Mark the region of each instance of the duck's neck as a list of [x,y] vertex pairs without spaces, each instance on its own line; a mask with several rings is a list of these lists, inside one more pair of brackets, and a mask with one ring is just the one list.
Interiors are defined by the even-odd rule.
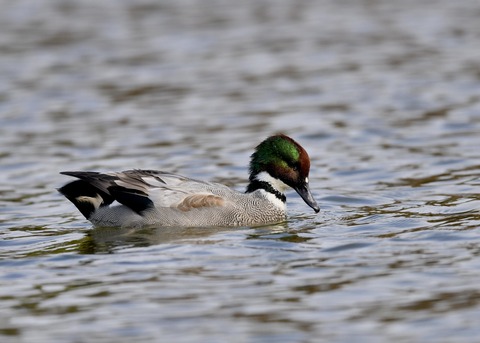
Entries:
[[272,177],[269,173],[265,172],[261,172],[250,176],[250,182],[247,188],[246,193],[250,193],[255,191],[261,189],[265,191],[270,194],[274,195],[276,199],[277,199],[284,203],[286,202],[286,197],[284,192],[288,186],[280,180]]

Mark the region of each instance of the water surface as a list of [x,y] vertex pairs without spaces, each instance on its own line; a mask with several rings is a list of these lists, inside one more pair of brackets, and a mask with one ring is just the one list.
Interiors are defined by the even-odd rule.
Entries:
[[[22,1],[0,1],[0,254],[0,341],[5,342],[146,342],[151,341],[202,342],[477,342],[480,312],[480,149],[480,5],[475,1],[294,1],[175,1]],[[122,170],[132,168],[160,169],[226,184],[240,190],[246,186],[249,155],[256,144],[276,131],[291,135],[306,148],[312,159],[310,184],[322,211],[317,216],[293,191],[288,194],[289,219],[277,225],[235,228],[199,228],[95,229],[55,190],[70,179],[57,173],[63,170]]]

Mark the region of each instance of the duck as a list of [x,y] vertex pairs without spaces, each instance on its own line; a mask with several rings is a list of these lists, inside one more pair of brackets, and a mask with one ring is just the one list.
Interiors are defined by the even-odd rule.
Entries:
[[284,134],[276,134],[265,139],[257,146],[250,157],[249,170],[249,182],[245,192],[238,191],[219,183],[203,181],[164,171],[132,169],[120,172],[64,171],[59,173],[77,178],[57,190],[75,205],[82,215],[96,227],[144,227],[149,226],[172,227],[216,227],[249,226],[278,223],[286,220],[286,200],[285,191],[290,188],[294,189],[307,205],[317,213],[321,211],[311,192],[309,184],[310,158],[305,149],[293,139]]

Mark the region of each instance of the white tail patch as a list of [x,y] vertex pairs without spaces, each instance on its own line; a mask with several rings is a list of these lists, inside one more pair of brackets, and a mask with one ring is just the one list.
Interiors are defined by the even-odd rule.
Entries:
[[75,198],[78,202],[85,202],[90,203],[97,209],[100,207],[103,202],[103,199],[98,193],[96,197],[82,196]]

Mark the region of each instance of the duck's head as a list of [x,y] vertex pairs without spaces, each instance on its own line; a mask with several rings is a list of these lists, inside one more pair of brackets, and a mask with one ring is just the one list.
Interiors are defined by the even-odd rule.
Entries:
[[[284,184],[294,189],[302,198],[317,214],[320,210],[310,191],[308,178],[310,166],[310,160],[306,150],[291,138],[283,134],[279,134],[267,138],[256,147],[255,152],[251,155],[250,168],[250,181],[265,181],[269,182],[274,189],[283,193]],[[269,180],[265,180],[265,175],[268,176]]]

